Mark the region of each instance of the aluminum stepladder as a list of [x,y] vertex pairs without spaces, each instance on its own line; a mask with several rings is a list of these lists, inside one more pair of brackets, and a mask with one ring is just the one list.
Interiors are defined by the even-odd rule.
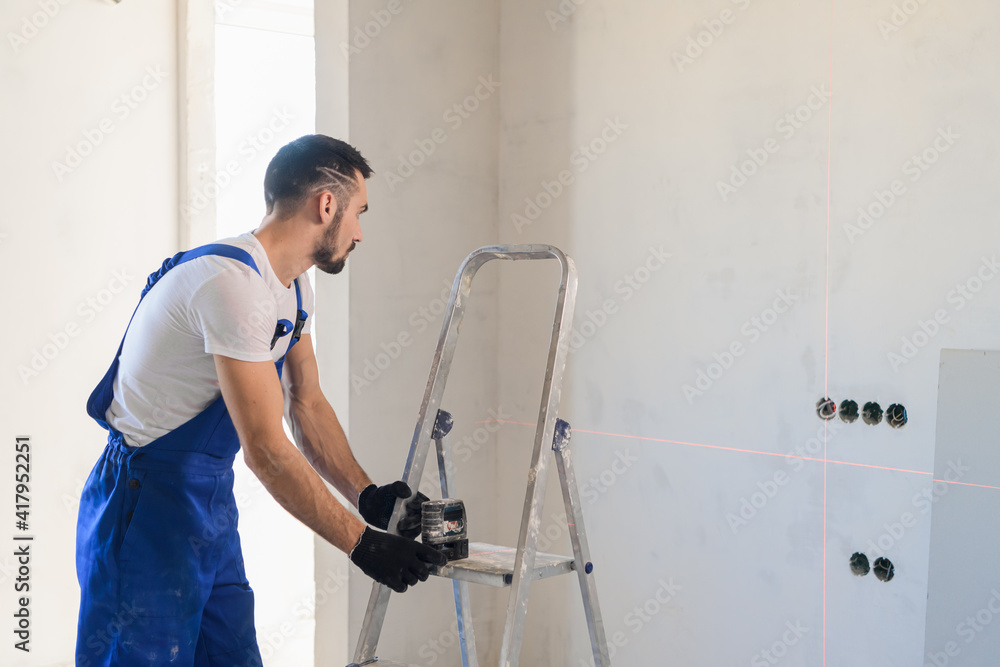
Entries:
[[[422,477],[432,438],[435,442],[443,497],[454,497],[453,469],[450,454],[444,439],[452,425],[452,417],[439,408],[457,343],[458,334],[474,276],[485,263],[492,260],[558,260],[562,269],[517,549],[513,549],[481,543],[469,543],[469,557],[432,570],[433,575],[452,578],[463,667],[478,667],[468,588],[469,582],[502,587],[510,585],[499,667],[518,667],[531,581],[576,571],[579,579],[595,667],[611,667],[586,535],[579,492],[569,450],[570,430],[568,423],[557,418],[577,289],[577,276],[574,262],[559,249],[548,245],[506,245],[480,247],[465,259],[456,275],[402,478],[415,492]],[[544,500],[549,446],[554,450],[566,511],[568,528],[574,554],[570,557],[536,553]],[[352,666],[408,667],[408,664],[382,659],[374,656],[392,589],[376,582],[373,587]],[[394,533],[406,499],[399,499],[392,514],[387,531]]]

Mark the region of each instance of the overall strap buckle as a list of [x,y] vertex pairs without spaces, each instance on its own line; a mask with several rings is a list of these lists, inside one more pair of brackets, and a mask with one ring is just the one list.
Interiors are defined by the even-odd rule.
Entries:
[[309,315],[302,309],[302,299],[298,279],[294,281],[296,291],[297,309],[296,320],[293,331],[292,338],[289,349],[299,340],[303,328]]
[[299,309],[293,331],[292,340],[297,341],[300,337],[308,316],[302,309]]

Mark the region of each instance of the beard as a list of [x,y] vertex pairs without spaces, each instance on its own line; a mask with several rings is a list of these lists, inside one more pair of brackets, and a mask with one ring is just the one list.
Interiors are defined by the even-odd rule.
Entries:
[[316,267],[327,274],[338,274],[343,270],[346,264],[348,253],[353,250],[356,244],[352,244],[342,258],[335,259],[337,250],[336,245],[336,238],[340,227],[338,219],[325,231],[321,239],[317,242],[312,259]]

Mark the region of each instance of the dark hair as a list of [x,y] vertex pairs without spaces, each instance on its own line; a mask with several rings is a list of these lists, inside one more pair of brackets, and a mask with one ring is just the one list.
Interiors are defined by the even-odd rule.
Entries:
[[279,201],[291,211],[297,211],[308,198],[323,190],[330,190],[338,202],[338,218],[350,199],[357,191],[356,172],[360,172],[364,179],[368,179],[373,172],[366,160],[355,147],[326,135],[314,134],[300,137],[280,148],[267,167],[264,180],[264,191],[267,213],[271,213]]

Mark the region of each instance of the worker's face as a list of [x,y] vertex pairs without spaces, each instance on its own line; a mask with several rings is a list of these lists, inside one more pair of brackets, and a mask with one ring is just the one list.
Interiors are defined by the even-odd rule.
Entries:
[[[363,241],[359,217],[368,209],[365,179],[356,171],[357,190],[344,210],[338,221],[334,222],[335,212],[328,207],[331,219],[318,242],[314,251],[313,260],[317,268],[329,274],[337,274],[343,270],[348,256],[358,242]],[[331,207],[337,204],[332,202]]]

